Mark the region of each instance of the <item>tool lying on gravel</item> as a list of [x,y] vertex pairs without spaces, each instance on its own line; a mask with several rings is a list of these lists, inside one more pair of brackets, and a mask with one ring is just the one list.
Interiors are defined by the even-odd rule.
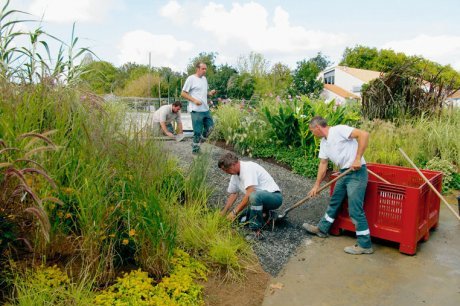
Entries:
[[[300,200],[292,206],[288,208],[281,214],[277,215],[276,219],[283,219],[287,214],[287,213],[303,204],[308,200],[312,198],[313,197],[308,196]],[[345,171],[329,182],[323,186],[318,190],[318,194],[319,193],[330,186],[338,180],[346,175],[353,170],[350,168]]]

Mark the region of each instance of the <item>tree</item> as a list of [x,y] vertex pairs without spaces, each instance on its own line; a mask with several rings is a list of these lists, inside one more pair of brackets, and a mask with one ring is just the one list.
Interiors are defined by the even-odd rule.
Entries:
[[377,50],[378,49],[362,46],[357,46],[353,48],[346,48],[340,65],[356,68],[374,70],[384,72],[389,72],[408,63],[411,65],[411,69],[405,72],[415,73],[414,77],[422,77],[426,80],[430,79],[439,74],[441,78],[435,78],[435,80],[449,82],[453,81],[458,86],[460,86],[460,73],[454,69],[449,65],[444,66],[419,56],[408,56],[403,53],[397,53],[392,50],[387,49]]
[[429,115],[434,114],[440,114],[443,104],[448,96],[459,89],[454,79],[448,81],[444,80],[441,74],[432,72],[425,73],[419,71],[419,60],[406,60],[404,64],[396,67],[363,87],[362,94],[362,108],[364,117],[370,119],[389,119],[413,117],[423,114]]
[[217,55],[217,53],[213,52],[208,53],[204,52],[200,52],[199,55],[191,60],[187,67],[187,74],[190,75],[195,73],[196,71],[196,65],[198,62],[202,62],[206,64],[207,66],[207,71],[206,76],[208,80],[213,77],[216,70],[215,59]]
[[94,61],[84,66],[84,70],[81,77],[89,86],[95,93],[100,94],[110,93],[113,91],[115,83],[119,73],[116,67],[111,64],[111,63],[103,61]]
[[256,77],[264,77],[267,73],[269,63],[264,57],[261,53],[252,52],[246,57],[241,55],[237,60],[237,68],[240,73],[248,73]]
[[228,94],[227,89],[228,83],[231,77],[235,75],[237,75],[237,73],[236,69],[226,64],[218,67],[212,79],[209,84],[210,88],[218,90],[217,91],[216,98],[227,98]]
[[117,90],[122,89],[126,86],[127,83],[133,80],[139,79],[142,76],[146,74],[151,72],[151,70],[149,66],[136,64],[136,63],[129,62],[122,65],[119,69],[119,76],[117,79],[116,86]]
[[293,79],[293,83],[291,89],[291,94],[294,94],[319,96],[323,88],[323,84],[322,81],[317,79],[320,72],[325,69],[330,62],[327,58],[320,53],[318,53],[317,56],[312,58],[308,60],[303,60],[297,63],[297,67],[294,72]]
[[143,75],[136,79],[128,81],[125,87],[116,93],[121,96],[136,97],[158,97],[158,85],[160,82],[160,76],[152,73],[148,73]]
[[331,63],[327,56],[324,55],[320,52],[318,52],[316,56],[310,59],[309,61],[315,63],[320,70],[321,71],[327,68]]
[[293,78],[289,67],[279,62],[274,65],[270,71],[268,77],[272,88],[270,92],[278,96],[283,96],[287,93],[288,89],[292,82]]
[[253,76],[248,73],[244,73],[239,75],[237,74],[234,75],[229,79],[227,88],[229,97],[239,99],[250,99],[254,93],[255,83]]
[[291,84],[293,79],[289,67],[280,63],[276,63],[265,76],[261,77],[255,77],[255,90],[254,94],[258,96],[284,96],[288,93],[288,89]]
[[362,69],[375,70],[375,66],[378,61],[379,54],[377,49],[358,45],[353,48],[347,47],[344,52],[342,58],[340,65]]

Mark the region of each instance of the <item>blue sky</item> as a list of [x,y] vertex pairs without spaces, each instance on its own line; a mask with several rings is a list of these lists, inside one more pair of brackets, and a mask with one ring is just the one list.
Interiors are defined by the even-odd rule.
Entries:
[[89,46],[100,58],[118,66],[127,62],[148,64],[150,51],[152,66],[168,66],[178,71],[184,71],[191,58],[202,52],[218,52],[217,63],[235,65],[238,57],[247,55],[253,51],[261,53],[271,64],[282,62],[294,69],[296,62],[322,52],[337,64],[345,48],[359,44],[379,48],[388,48],[408,54],[420,55],[443,64],[449,64],[460,71],[460,2],[453,0],[426,1],[400,0],[370,1],[358,0],[341,1],[337,0],[267,1],[175,0],[171,1],[147,0],[11,0],[11,7],[29,12],[44,19],[43,26],[46,31],[68,42],[71,33],[72,23],[76,21],[76,34],[81,39],[80,46]]

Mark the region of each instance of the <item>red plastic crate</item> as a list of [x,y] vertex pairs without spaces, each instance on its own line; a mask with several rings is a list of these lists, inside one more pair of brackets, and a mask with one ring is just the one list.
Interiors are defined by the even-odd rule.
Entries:
[[[414,169],[396,166],[369,163],[366,167],[392,184],[388,184],[383,182],[370,173],[364,203],[364,208],[371,236],[399,243],[399,252],[411,255],[416,254],[417,244],[420,240],[429,240],[430,230],[437,227],[439,219],[440,200],[434,192]],[[331,229],[331,233],[337,235],[342,230],[356,231],[348,213],[348,206],[346,199]],[[422,172],[438,191],[441,192],[442,184],[442,173],[437,171],[421,170]],[[335,184],[329,189],[332,195]],[[339,174],[335,173],[331,177],[335,177]]]

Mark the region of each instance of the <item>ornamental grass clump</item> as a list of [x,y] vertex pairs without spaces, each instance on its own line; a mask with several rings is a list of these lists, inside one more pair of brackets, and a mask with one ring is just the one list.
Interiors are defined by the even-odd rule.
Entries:
[[[54,195],[58,188],[55,182],[47,173],[43,166],[39,162],[48,151],[55,151],[59,148],[47,137],[55,131],[51,131],[41,134],[33,132],[20,135],[13,141],[13,146],[8,146],[7,142],[0,139],[0,215],[6,224],[10,224],[9,230],[5,232],[0,232],[1,247],[0,252],[0,258],[7,247],[18,247],[24,242],[31,252],[35,245],[39,247],[49,242],[51,227],[46,209],[47,203],[62,203]],[[41,235],[35,236],[35,230],[39,230]],[[31,216],[36,222],[31,221]],[[34,240],[36,245],[31,244]],[[4,238],[7,243],[3,243]]]
[[458,168],[460,164],[460,137],[458,131],[460,128],[460,109],[444,110],[439,118],[421,116],[417,119],[405,120],[396,118],[392,121],[386,121],[378,119],[370,121],[363,121],[360,128],[369,132],[370,136],[369,146],[365,154],[365,159],[369,162],[406,166],[410,166],[403,156],[399,153],[398,148],[403,148],[407,154],[411,157],[418,166],[424,168],[428,162],[436,158],[449,163]]
[[194,205],[195,206],[178,207],[179,222],[177,236],[178,243],[185,249],[193,253],[210,266],[215,268],[216,271],[223,272],[225,277],[232,280],[236,280],[241,278],[245,269],[252,265],[255,261],[255,256],[247,242],[244,239],[225,217],[221,216],[220,212],[211,210],[205,207]]

